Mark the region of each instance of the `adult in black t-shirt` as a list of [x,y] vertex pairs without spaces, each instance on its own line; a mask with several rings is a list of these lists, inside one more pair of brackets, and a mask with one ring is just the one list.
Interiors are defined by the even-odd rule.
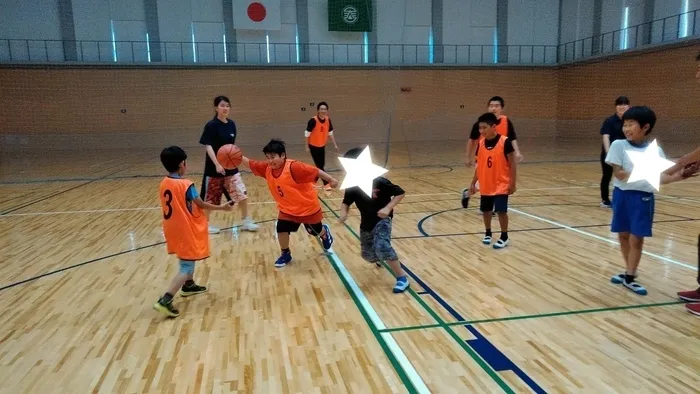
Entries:
[[[344,223],[347,219],[350,206],[354,203],[360,212],[361,217],[360,224],[360,231],[361,253],[363,259],[369,262],[377,264],[381,261],[386,261],[389,265],[397,279],[393,289],[394,294],[405,291],[409,286],[408,280],[395,251],[391,245],[391,235],[393,215],[393,209],[403,198],[405,193],[402,188],[383,177],[378,177],[373,180],[372,196],[368,196],[363,190],[356,186],[346,189],[341,206],[340,221]],[[347,152],[343,157],[356,159],[361,154],[362,149],[356,148]]]
[[[214,99],[214,105],[216,112],[216,116],[206,124],[198,142],[206,147],[204,175],[201,190],[201,198],[205,201],[215,205],[221,205],[221,194],[226,194],[229,199],[239,204],[243,218],[242,230],[255,231],[259,228],[248,214],[247,191],[238,169],[224,169],[215,156],[221,147],[228,144],[235,144],[237,132],[235,124],[228,116],[230,111],[230,100],[224,96],[219,96]],[[221,230],[209,225],[209,233],[217,233]]]
[[625,112],[630,107],[630,102],[628,98],[624,96],[620,96],[615,101],[615,114],[609,117],[603,122],[600,132],[603,138],[602,148],[600,155],[600,160],[602,171],[602,176],[600,185],[601,199],[601,206],[611,208],[611,203],[609,197],[609,186],[613,173],[613,167],[604,162],[612,142],[619,139],[626,139],[622,130],[623,122],[622,117]]

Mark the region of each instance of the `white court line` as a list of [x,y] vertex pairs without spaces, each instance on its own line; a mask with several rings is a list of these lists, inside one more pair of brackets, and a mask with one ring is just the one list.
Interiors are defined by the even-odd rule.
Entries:
[[[38,216],[47,215],[76,214],[105,213],[150,210],[157,210],[161,207],[139,207],[137,208],[119,208],[92,210],[55,211],[22,213],[11,213],[3,215],[0,215],[0,219],[4,217]],[[551,187],[541,188],[517,189],[520,191],[555,190],[591,188],[594,186],[574,186],[570,187]],[[457,192],[443,192],[439,193],[407,194],[406,197],[436,196],[443,195],[451,195],[460,194]],[[275,204],[275,201],[264,201],[260,202],[251,202],[247,205],[254,205]],[[326,198],[325,201],[340,201],[344,199],[341,197],[339,198]],[[700,201],[690,200],[688,201],[692,201],[700,203]]]
[[[603,241],[615,245],[620,245],[618,242],[578,229],[547,219],[512,208],[509,208],[509,210],[531,218],[545,222],[571,231]],[[641,252],[648,256],[673,264],[686,268],[697,271],[697,267],[671,259],[660,255],[645,251]]]
[[[366,297],[354,280],[338,256],[333,252],[329,257],[348,284],[350,289],[358,299],[359,303],[371,320],[376,329],[381,330],[386,329],[386,326],[375,311]],[[385,332],[379,334],[385,341],[390,351],[395,357],[416,389],[420,393],[430,393],[429,389],[398,344],[391,333]]]

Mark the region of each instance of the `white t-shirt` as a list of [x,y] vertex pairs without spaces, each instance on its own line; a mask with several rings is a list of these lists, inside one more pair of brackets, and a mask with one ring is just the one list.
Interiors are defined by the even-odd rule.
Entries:
[[[611,145],[605,160],[606,163],[611,165],[613,164],[621,166],[624,170],[631,173],[633,169],[633,162],[626,153],[626,151],[635,151],[642,152],[647,148],[648,143],[637,146],[632,144],[626,139],[612,141]],[[622,181],[613,175],[613,186],[623,190],[634,190],[655,193],[656,191],[652,185],[645,180],[636,181],[629,183],[625,181]],[[659,145],[658,150],[660,156],[664,158],[666,157],[661,147]]]

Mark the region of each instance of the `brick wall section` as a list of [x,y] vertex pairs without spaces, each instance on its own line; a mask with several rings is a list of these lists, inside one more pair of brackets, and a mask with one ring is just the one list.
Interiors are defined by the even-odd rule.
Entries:
[[[597,139],[600,122],[612,113],[614,98],[622,94],[629,95],[634,104],[648,104],[659,114],[658,134],[667,140],[693,140],[700,127],[700,86],[694,81],[696,47],[684,47],[559,68],[420,70],[281,69],[267,70],[201,68],[197,69],[52,69],[46,68],[0,69],[0,97],[2,116],[0,131],[4,150],[19,145],[49,144],[55,147],[159,147],[166,143],[195,146],[203,125],[213,116],[212,98],[223,93],[233,100],[233,116],[248,144],[257,144],[275,136],[301,142],[306,121],[316,112],[309,104],[323,100],[329,102],[338,140],[346,142],[386,142],[390,126],[392,141],[465,140],[475,118],[486,110],[486,100],[493,95],[502,95],[506,101],[506,112],[514,121],[522,144],[549,143],[553,140]],[[411,92],[401,93],[400,87],[411,87]]]

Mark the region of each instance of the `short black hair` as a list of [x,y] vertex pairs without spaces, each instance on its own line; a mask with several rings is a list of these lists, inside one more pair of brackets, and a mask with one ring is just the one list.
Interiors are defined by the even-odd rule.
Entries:
[[488,102],[487,105],[491,103],[493,101],[498,101],[501,105],[501,107],[505,107],[505,103],[503,98],[499,96],[493,96],[495,97],[491,97]]
[[657,120],[655,112],[650,108],[646,106],[632,106],[623,114],[622,119],[623,121],[628,120],[633,120],[637,122],[643,128],[644,126],[649,125],[649,129],[644,135],[648,135],[653,129]]
[[328,104],[324,101],[322,101],[317,104],[317,109],[318,111],[323,104],[324,107],[325,105],[328,110],[329,108]]
[[495,114],[491,113],[483,113],[478,119],[478,123],[485,123],[489,125],[489,126],[493,126],[497,124],[498,123],[498,119]]
[[615,100],[615,104],[616,106],[623,105],[630,105],[630,101],[628,97],[624,96],[620,96]]
[[277,154],[281,156],[284,153],[286,157],[286,149],[285,144],[282,140],[276,139],[272,139],[263,149],[263,154]]
[[364,149],[362,148],[356,147],[346,152],[343,157],[346,158],[348,158],[357,159]]
[[221,95],[223,96],[218,96],[214,98],[214,106],[217,107],[222,101],[228,103],[230,106],[231,104],[231,103],[228,97]]
[[166,170],[171,173],[178,171],[180,164],[187,159],[187,155],[185,151],[181,148],[177,146],[170,146],[163,149],[160,156],[161,162]]

